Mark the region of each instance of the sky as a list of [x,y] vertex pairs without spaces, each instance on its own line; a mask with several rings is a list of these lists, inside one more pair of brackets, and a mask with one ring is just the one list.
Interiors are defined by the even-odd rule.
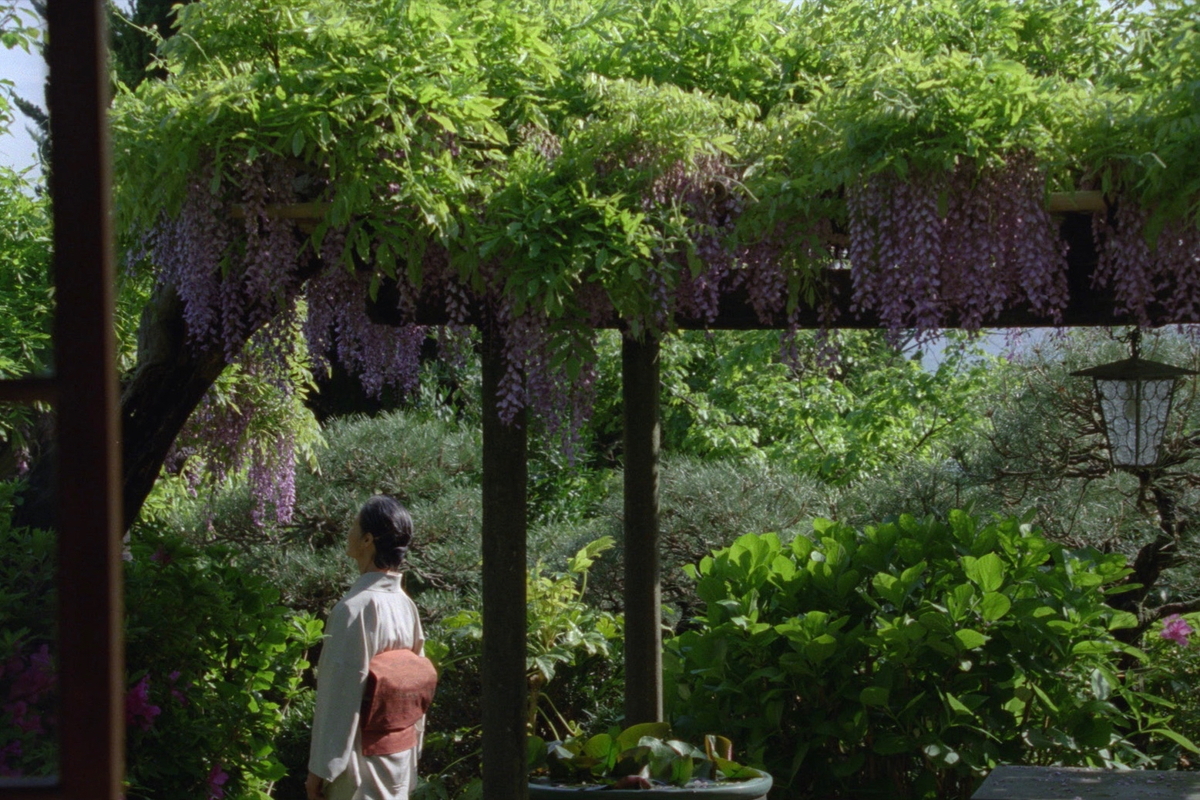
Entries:
[[[10,91],[44,108],[44,83],[46,64],[38,52],[26,53],[18,48],[10,51],[0,46],[0,78],[12,82],[14,86],[5,88],[6,93]],[[25,128],[33,126],[24,115],[14,109],[14,121],[7,134],[0,136],[0,164],[19,170],[32,167],[37,171],[36,145]]]

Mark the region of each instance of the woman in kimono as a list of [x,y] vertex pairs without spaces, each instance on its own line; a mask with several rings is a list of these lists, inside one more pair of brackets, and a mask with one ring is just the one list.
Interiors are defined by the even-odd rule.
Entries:
[[402,589],[400,568],[413,535],[410,515],[400,503],[387,496],[374,496],[362,506],[348,534],[347,553],[358,565],[361,576],[334,607],[326,623],[324,644],[318,664],[316,702],[306,790],[309,800],[406,800],[416,783],[416,764],[424,722],[423,716],[415,725],[417,747],[386,755],[363,755],[360,715],[371,659],[380,652],[405,649],[422,654],[424,637],[415,605]]

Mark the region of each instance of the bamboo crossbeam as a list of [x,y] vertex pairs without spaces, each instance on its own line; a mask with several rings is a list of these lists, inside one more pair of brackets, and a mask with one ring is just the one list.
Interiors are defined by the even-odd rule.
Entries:
[[1063,192],[1052,193],[1047,197],[1046,210],[1051,213],[1085,212],[1089,213],[1106,211],[1108,206],[1102,191],[1091,191]]
[[[1107,210],[1107,202],[1102,191],[1089,190],[1072,192],[1055,192],[1048,195],[1045,207],[1049,213],[1092,213]],[[320,222],[328,212],[332,204],[320,202],[308,202],[293,204],[272,204],[265,207],[266,216],[271,218],[295,220],[299,222]],[[232,207],[231,216],[236,219],[243,219],[245,215],[244,205],[237,204]]]

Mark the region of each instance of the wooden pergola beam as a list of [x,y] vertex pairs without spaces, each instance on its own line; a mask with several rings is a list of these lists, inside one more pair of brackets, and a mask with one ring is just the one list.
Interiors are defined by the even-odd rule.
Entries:
[[[1090,213],[1063,213],[1059,233],[1068,245],[1067,263],[1068,301],[1059,318],[1038,314],[1027,308],[1012,308],[984,321],[985,328],[1085,327],[1117,324],[1118,306],[1111,292],[1096,291],[1092,286],[1092,277],[1098,262],[1092,231]],[[788,327],[784,313],[771,320],[761,320],[750,304],[746,290],[721,295],[717,316],[711,321],[678,313],[673,321],[679,330],[770,330]],[[440,301],[420,300],[413,314],[399,310],[400,295],[394,282],[384,280],[374,300],[366,300],[371,319],[378,323],[399,326],[410,324],[441,325],[451,321]],[[849,269],[825,269],[819,280],[833,313],[831,327],[847,329],[878,329],[887,326],[872,312],[858,313],[851,310],[853,286]],[[794,314],[796,328],[815,329],[830,326],[820,308],[802,305]],[[614,316],[595,327],[621,329],[625,324]],[[940,327],[962,328],[962,319],[951,315]],[[467,320],[468,324],[477,324],[481,313],[476,308]]]

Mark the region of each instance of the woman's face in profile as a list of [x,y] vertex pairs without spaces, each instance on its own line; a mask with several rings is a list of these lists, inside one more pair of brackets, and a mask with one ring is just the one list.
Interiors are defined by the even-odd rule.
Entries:
[[356,515],[347,536],[347,543],[346,550],[348,557],[361,564],[374,558],[373,542],[363,533],[358,515]]

